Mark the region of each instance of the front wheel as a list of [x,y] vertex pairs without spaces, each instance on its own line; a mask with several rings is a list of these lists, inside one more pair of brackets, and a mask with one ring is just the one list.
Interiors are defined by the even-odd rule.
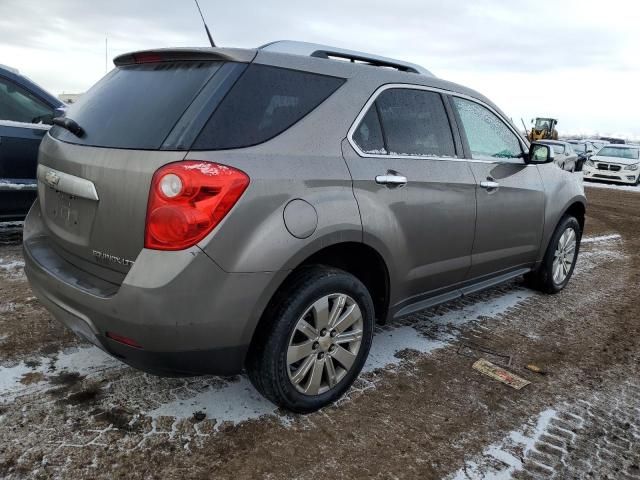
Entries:
[[538,270],[527,275],[526,279],[530,286],[546,293],[552,294],[557,293],[566,287],[574,271],[578,255],[582,231],[578,220],[572,216],[564,216],[558,225],[552,237],[541,265]]
[[314,411],[333,402],[341,397],[358,376],[368,355],[372,339],[374,324],[374,309],[370,294],[364,285],[354,276],[341,270],[318,266],[305,269],[295,274],[279,292],[266,313],[265,323],[257,333],[258,337],[249,354],[247,369],[250,379],[259,392],[276,404],[294,412],[305,413]]

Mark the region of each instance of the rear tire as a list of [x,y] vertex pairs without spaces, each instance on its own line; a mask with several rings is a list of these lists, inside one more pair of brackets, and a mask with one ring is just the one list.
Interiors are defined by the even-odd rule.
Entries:
[[342,270],[320,266],[316,266],[299,270],[278,292],[269,306],[248,356],[247,367],[249,378],[260,393],[277,405],[294,412],[307,413],[315,411],[339,399],[357,378],[369,353],[374,329],[374,306],[368,290],[356,277]]
[[535,271],[526,275],[525,279],[530,287],[549,294],[556,294],[565,288],[572,276],[577,261],[582,233],[580,224],[574,216],[564,216],[559,223],[552,237],[540,267]]

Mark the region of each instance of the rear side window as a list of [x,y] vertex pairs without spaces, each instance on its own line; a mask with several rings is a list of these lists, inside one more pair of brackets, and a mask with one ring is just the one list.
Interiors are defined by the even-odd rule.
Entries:
[[[442,98],[439,93],[415,89],[388,89],[380,94],[354,133],[353,139],[363,152],[388,154],[394,156],[424,156],[455,157],[454,140]],[[376,129],[378,114],[381,127],[380,134]],[[381,147],[378,135],[382,135],[384,141]]]
[[316,108],[344,83],[345,79],[311,73],[255,64],[251,64],[243,75],[217,108],[197,138],[192,148],[196,150],[210,150],[239,148],[255,145],[266,141],[278,135],[292,126]]
[[18,85],[10,81],[0,77],[0,120],[6,120],[25,123],[46,123],[50,124],[53,116],[53,109],[38,99],[32,94]]
[[61,127],[55,127],[50,131],[54,137],[70,143],[102,147],[141,149],[158,149],[174,126],[201,89],[223,64],[219,62],[163,62],[158,63],[124,66],[115,69],[94,86],[66,111],[66,116],[76,121],[85,130],[85,134],[81,139]]
[[452,97],[464,128],[473,159],[491,159],[502,158],[506,159],[522,157],[522,147],[518,138],[507,126],[503,121],[487,108],[475,102],[458,97]]

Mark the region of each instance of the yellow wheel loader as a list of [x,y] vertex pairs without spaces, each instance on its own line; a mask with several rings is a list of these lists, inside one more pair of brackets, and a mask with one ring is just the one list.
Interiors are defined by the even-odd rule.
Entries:
[[537,118],[534,120],[532,120],[533,126],[528,134],[528,137],[531,142],[544,139],[558,140],[558,133],[556,127],[557,123],[558,123],[557,119],[549,118]]

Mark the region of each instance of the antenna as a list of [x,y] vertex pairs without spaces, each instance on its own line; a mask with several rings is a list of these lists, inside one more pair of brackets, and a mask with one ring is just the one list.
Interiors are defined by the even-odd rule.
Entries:
[[209,29],[204,18],[202,11],[199,5],[198,0],[194,0],[195,2],[200,15],[206,31],[211,47],[216,47],[215,43],[212,37]]

